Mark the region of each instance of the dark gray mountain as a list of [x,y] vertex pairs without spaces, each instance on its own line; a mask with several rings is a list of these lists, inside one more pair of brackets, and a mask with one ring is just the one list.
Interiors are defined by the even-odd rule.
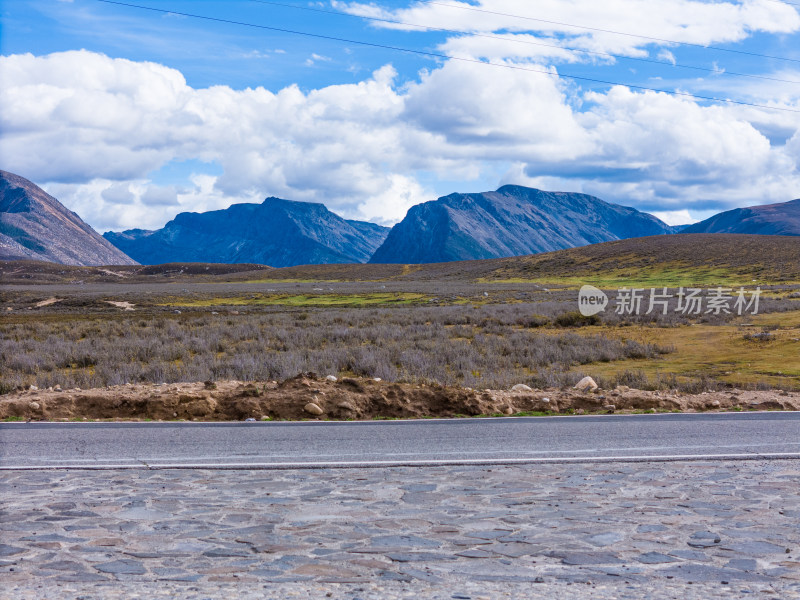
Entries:
[[0,260],[37,260],[78,266],[127,265],[136,264],[133,260],[104,239],[76,214],[65,207],[57,200],[27,179],[5,171],[0,171]]
[[683,230],[684,233],[731,233],[800,236],[800,198],[789,202],[735,209],[717,214],[703,221],[690,226]]
[[521,186],[506,185],[493,192],[470,194],[453,194],[412,207],[402,221],[394,226],[383,244],[370,259],[370,263],[425,263],[518,256],[550,251],[621,239],[673,233],[673,229],[655,217],[630,208],[608,203],[586,194],[546,192]]
[[119,233],[107,232],[103,237],[144,265],[172,262],[256,263],[277,267],[285,267],[305,264],[356,263],[366,262],[388,234],[389,229],[370,223],[346,220],[329,211],[323,204],[291,201],[270,197],[261,204],[237,204],[223,210],[200,213],[181,213],[159,230],[151,231],[136,229]]

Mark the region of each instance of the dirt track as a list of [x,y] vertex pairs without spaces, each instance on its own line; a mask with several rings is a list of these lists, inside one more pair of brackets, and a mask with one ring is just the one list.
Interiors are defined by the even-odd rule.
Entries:
[[131,419],[216,421],[253,419],[314,419],[361,420],[381,418],[413,418],[491,415],[509,415],[533,411],[558,413],[625,412],[643,410],[674,411],[729,410],[800,410],[800,394],[777,391],[741,391],[709,392],[693,395],[635,390],[623,387],[608,391],[600,390],[590,393],[567,390],[502,391],[391,383],[362,379],[343,379],[335,382],[309,375],[292,378],[281,383],[228,381],[203,383],[125,385],[91,390],[24,390],[0,397],[0,419],[19,418],[34,420],[107,419]]

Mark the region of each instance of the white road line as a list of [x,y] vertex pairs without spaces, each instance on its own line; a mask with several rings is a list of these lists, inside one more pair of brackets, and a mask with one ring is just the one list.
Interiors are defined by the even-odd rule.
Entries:
[[166,469],[187,470],[201,469],[216,470],[278,470],[348,468],[430,467],[443,466],[489,466],[568,463],[581,464],[625,462],[656,462],[762,460],[800,460],[800,453],[753,453],[749,454],[732,454],[637,456],[564,457],[504,459],[428,460],[398,461],[394,460],[370,461],[292,462],[276,463],[136,463],[85,465],[66,465],[62,464],[44,465],[36,465],[0,466],[0,471],[67,470],[96,470],[139,469],[162,470]]
[[[581,454],[604,452],[638,452],[674,450],[674,446],[659,446],[655,447],[644,447],[598,448],[563,450],[530,450],[438,451],[434,454],[445,456],[449,455],[464,456],[474,455],[478,456],[510,454],[517,455],[529,455],[534,459],[534,455]],[[206,461],[231,460],[251,461],[262,459],[268,461],[272,461],[280,459],[296,459],[296,455],[280,454],[263,455],[253,454],[231,454],[219,456],[209,455],[192,457],[196,460]],[[682,446],[683,450],[696,450],[713,449],[717,450],[732,449],[766,448],[771,446],[788,447],[800,447],[800,443],[777,442],[771,443],[724,445],[704,445]],[[165,460],[165,457],[135,457],[127,459],[113,458],[106,459],[96,458],[48,458],[44,460],[49,463],[110,462],[122,460],[130,460],[150,464]],[[314,454],[315,462],[320,462],[320,459],[340,457],[364,457],[364,453],[343,453],[339,454]],[[395,463],[403,457],[428,456],[435,453],[429,452],[404,452],[393,454]],[[11,462],[17,460],[26,460],[25,456],[5,456],[2,462]],[[501,458],[493,458],[492,460],[504,460]],[[372,462],[368,457],[364,461]],[[469,458],[462,460],[478,460]],[[752,453],[758,454],[756,450]],[[542,458],[551,458],[547,456]]]

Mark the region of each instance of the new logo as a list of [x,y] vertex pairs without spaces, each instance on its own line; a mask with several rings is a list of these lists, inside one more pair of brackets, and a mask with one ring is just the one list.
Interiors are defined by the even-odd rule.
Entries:
[[603,291],[592,285],[583,285],[579,292],[579,309],[581,314],[587,317],[595,315],[605,310],[609,302],[609,298]]

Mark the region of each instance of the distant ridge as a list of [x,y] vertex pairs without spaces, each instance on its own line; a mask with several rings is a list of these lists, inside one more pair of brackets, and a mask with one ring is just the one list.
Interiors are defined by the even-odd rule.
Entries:
[[684,233],[731,233],[796,236],[800,236],[800,198],[788,202],[734,209],[720,213],[684,229]]
[[226,209],[202,213],[181,213],[161,229],[153,231],[134,229],[119,233],[108,232],[103,235],[107,240],[143,264],[156,264],[177,262],[230,263],[255,263],[278,267],[312,264],[366,262],[388,234],[389,228],[365,222],[346,220],[331,212],[323,204],[291,201],[270,197],[260,204],[235,204]]
[[506,185],[493,192],[466,194],[453,194],[412,207],[404,219],[392,229],[385,241],[370,259],[370,263],[428,263],[521,256],[622,239],[674,233],[674,229],[655,217],[632,208],[615,205],[585,194],[550,192],[514,185]]
[[319,283],[325,281],[370,281],[377,285],[390,281],[457,281],[461,282],[532,281],[541,289],[541,283],[558,285],[568,281],[573,285],[597,282],[598,277],[614,288],[624,285],[640,287],[643,276],[650,279],[663,274],[665,286],[750,285],[800,281],[800,243],[797,237],[736,234],[679,234],[627,239],[527,256],[418,265],[386,264],[316,264],[274,269],[258,265],[194,264],[179,264],[151,266],[122,266],[113,268],[73,267],[30,261],[0,262],[0,285],[7,283],[108,282],[245,281],[294,280]]
[[5,171],[0,171],[0,260],[37,260],[78,266],[119,265],[132,265],[136,262],[104,239],[76,214],[65,207],[56,199],[27,179]]

